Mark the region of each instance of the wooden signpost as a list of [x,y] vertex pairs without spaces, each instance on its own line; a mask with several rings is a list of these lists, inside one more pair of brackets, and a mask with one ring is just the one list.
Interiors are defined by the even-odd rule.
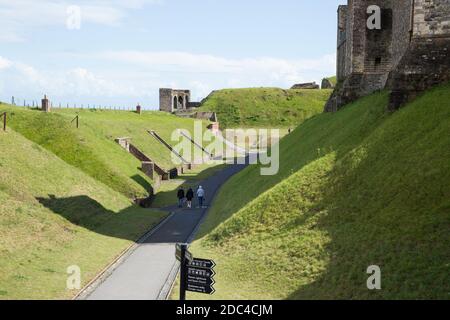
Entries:
[[78,130],[79,126],[79,116],[78,115],[72,120],[72,124],[75,120],[76,122],[76,127]]
[[214,278],[215,274],[214,268],[216,265],[214,261],[194,258],[192,254],[188,250],[188,244],[176,244],[176,258],[181,262],[180,289],[180,300],[186,300],[186,291],[213,295],[215,292],[214,285],[215,283]]
[[6,131],[7,117],[7,112],[5,112],[0,116],[3,117],[3,131]]

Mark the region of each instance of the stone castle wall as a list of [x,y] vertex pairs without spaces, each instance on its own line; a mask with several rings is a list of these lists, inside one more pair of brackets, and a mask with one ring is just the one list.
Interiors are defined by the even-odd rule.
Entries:
[[346,52],[347,28],[347,20],[348,6],[344,5],[338,7],[338,23],[337,44],[338,42],[337,49],[337,70],[336,75],[337,77],[337,81],[341,81],[347,76],[346,71],[346,60],[347,56]]
[[172,89],[167,89],[164,88],[160,89],[160,111],[172,113],[173,111],[172,102],[173,104],[172,99],[173,95],[172,94]]
[[172,113],[187,110],[191,104],[191,95],[190,90],[177,90],[165,88],[160,88],[160,111]]
[[[340,6],[338,10],[338,28],[337,73],[339,83],[335,91],[325,107],[325,111],[334,112],[344,105],[372,92],[383,89],[387,86],[396,92],[395,103],[396,107],[408,100],[409,94],[400,95],[402,85],[412,92],[414,86],[419,91],[434,84],[447,80],[448,49],[445,40],[436,40],[437,37],[446,38],[450,32],[450,0],[349,0],[347,6]],[[382,24],[381,30],[369,30],[366,24],[369,16],[367,9],[369,5],[376,5],[381,8]],[[405,82],[408,77],[418,84],[414,85]],[[403,79],[396,87],[394,83],[399,79]],[[419,78],[427,80],[420,84]],[[427,74],[435,74],[430,78]]]

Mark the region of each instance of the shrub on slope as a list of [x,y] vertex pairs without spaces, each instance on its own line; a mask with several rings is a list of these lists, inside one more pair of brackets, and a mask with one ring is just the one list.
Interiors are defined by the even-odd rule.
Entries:
[[205,100],[200,109],[202,111],[216,111],[222,128],[247,127],[285,127],[296,126],[305,120],[323,111],[323,108],[332,90],[284,90],[276,88],[250,88],[248,89],[227,89],[214,92]]
[[[449,265],[450,227],[450,122],[450,84],[432,90],[393,115],[385,113],[389,93],[380,93],[364,98],[335,114],[322,114],[306,122],[281,142],[281,172],[275,177],[260,177],[258,167],[251,167],[231,179],[222,189],[192,249],[195,255],[216,259],[217,265],[217,298],[245,299],[256,298],[303,299],[439,298],[448,299],[450,279]],[[382,270],[382,291],[369,291],[366,286],[367,267],[378,264]]]
[[0,132],[0,299],[43,299],[70,298],[77,292],[66,289],[67,267],[74,265],[81,267],[83,285],[87,283],[122,251],[163,218],[165,214],[142,209],[135,206],[124,196],[63,161],[51,153],[8,128],[7,133]]

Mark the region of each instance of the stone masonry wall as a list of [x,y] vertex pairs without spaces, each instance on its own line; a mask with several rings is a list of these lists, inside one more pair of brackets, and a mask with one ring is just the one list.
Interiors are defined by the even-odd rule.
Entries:
[[414,0],[398,0],[396,1],[392,1],[392,6],[394,14],[393,19],[393,26],[392,49],[392,69],[396,67],[404,55],[408,48],[411,41],[412,31],[412,5]]
[[[344,105],[372,92],[383,89],[386,85],[389,74],[398,64],[409,46],[412,30],[411,22],[412,8],[412,0],[349,0],[347,8],[345,50],[338,48],[338,73],[341,79],[335,91],[325,107],[325,111],[334,112]],[[378,5],[381,9],[382,30],[368,30],[367,25],[368,16],[367,9],[369,5]],[[342,19],[342,8],[338,12],[338,18]],[[342,40],[338,39],[338,47]],[[341,70],[344,64],[345,71]],[[347,55],[342,59],[342,54]],[[338,29],[342,27],[340,23]]]
[[160,88],[160,111],[172,113],[176,112],[185,111],[187,110],[191,103],[190,94],[191,96],[190,90],[177,90],[165,88]]
[[389,111],[394,111],[415,98],[422,92],[431,87],[450,80],[450,37],[446,38],[415,38],[411,44],[410,48],[400,63],[397,69],[393,71],[389,78],[387,86],[392,92],[390,97],[389,106]]
[[347,29],[347,22],[348,6],[341,5],[343,6],[339,6],[338,13],[338,21],[337,44],[337,72],[336,70],[337,81],[341,81],[347,76],[346,71],[346,51]]
[[391,90],[391,94],[389,104],[389,110],[394,111],[415,98],[422,92],[431,87],[450,80],[450,0],[415,0],[414,5],[413,28],[411,44],[397,67],[390,75],[387,86]]
[[450,32],[450,0],[415,0],[414,7],[414,37],[448,35]]
[[172,113],[172,89],[167,89],[164,88],[160,89],[160,111]]
[[346,54],[345,61],[345,76],[349,76],[352,72],[352,62],[353,40],[353,35],[354,27],[353,29],[354,13],[354,0],[349,0],[348,3],[347,7],[346,26],[346,35],[345,50]]
[[[346,13],[345,42],[345,52],[340,46],[344,40],[338,38],[338,77],[346,76],[339,83],[325,108],[325,112],[334,112],[344,105],[372,92],[386,87],[392,91],[389,107],[390,110],[396,110],[404,104],[414,98],[423,91],[433,86],[450,80],[450,0],[349,0]],[[369,5],[378,5],[382,10],[382,30],[368,30],[366,23],[368,16],[366,10]],[[338,29],[342,29],[343,9],[338,10],[339,20]],[[346,54],[344,59],[341,54]]]

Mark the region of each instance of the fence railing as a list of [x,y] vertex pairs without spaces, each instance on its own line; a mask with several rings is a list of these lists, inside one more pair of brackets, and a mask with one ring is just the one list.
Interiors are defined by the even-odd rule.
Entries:
[[[106,110],[129,111],[135,111],[137,107],[128,107],[113,105],[91,104],[87,104],[81,103],[83,104],[74,103],[50,102],[50,107],[54,109],[81,109],[102,110]],[[12,97],[11,100],[11,105],[19,107],[34,108],[42,108],[41,100]]]

